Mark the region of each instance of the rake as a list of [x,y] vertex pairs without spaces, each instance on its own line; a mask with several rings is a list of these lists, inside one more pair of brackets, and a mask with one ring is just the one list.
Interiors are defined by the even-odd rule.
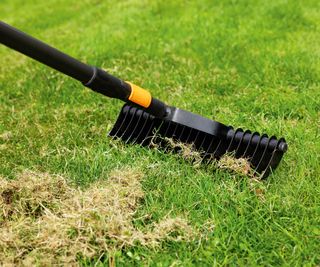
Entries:
[[[125,102],[115,124],[109,134],[110,137],[119,138],[127,143],[139,144],[146,147],[155,142],[165,149],[166,144],[162,139],[169,138],[175,141],[190,144],[199,152],[203,159],[219,159],[228,152],[236,158],[246,158],[255,172],[264,179],[277,167],[288,147],[284,138],[278,139],[274,136],[269,137],[268,135],[241,129],[237,129],[178,108],[170,106],[155,98],[146,90],[132,83],[122,80],[111,75],[102,69],[85,64],[34,38],[5,23],[0,20],[0,42],[5,45],[67,75],[81,82],[85,86],[108,97],[120,99]],[[163,138],[154,138],[155,134]]]

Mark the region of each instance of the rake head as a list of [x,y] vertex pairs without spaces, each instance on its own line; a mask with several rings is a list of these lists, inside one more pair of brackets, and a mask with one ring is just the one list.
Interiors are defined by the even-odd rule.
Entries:
[[[198,151],[204,159],[218,159],[223,155],[228,152],[233,154],[235,158],[246,158],[255,172],[265,178],[277,167],[283,155],[287,149],[287,145],[284,138],[278,139],[274,136],[269,137],[265,134],[261,135],[256,132],[252,133],[250,130],[234,129],[233,127],[224,125],[218,122],[207,119],[186,111],[171,107],[169,114],[166,119],[160,119],[153,116],[141,109],[131,105],[125,104],[122,109],[113,128],[109,134],[112,137],[121,139],[127,143],[136,143],[147,147],[151,142],[155,142],[161,147],[165,147],[164,137],[171,138],[175,141],[190,144]],[[154,136],[160,136],[160,139]]]

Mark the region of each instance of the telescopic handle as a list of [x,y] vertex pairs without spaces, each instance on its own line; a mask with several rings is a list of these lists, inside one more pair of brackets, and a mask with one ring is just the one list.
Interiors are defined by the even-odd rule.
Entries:
[[143,108],[151,114],[157,117],[164,117],[167,111],[167,107],[163,102],[151,97],[151,94],[147,91],[131,83],[123,81],[111,75],[105,71],[99,68],[87,65],[68,55],[21,31],[1,21],[0,22],[0,43],[40,62],[65,74],[81,82],[87,87],[108,97],[117,98],[126,102],[133,103]]

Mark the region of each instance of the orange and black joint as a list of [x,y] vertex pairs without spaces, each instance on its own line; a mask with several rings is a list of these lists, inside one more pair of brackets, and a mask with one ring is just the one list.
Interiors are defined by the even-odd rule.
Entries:
[[92,67],[92,71],[93,73],[91,79],[87,82],[83,82],[84,85],[89,88],[104,95],[112,98],[116,98],[141,108],[150,114],[156,117],[162,118],[166,116],[168,108],[166,104],[159,100],[151,96],[150,92],[130,82],[126,82],[111,75],[105,71],[96,67]]
[[157,99],[152,97],[150,92],[130,82],[125,82],[129,84],[131,88],[131,92],[128,98],[128,102],[143,108],[146,111],[150,114],[154,115],[156,117],[162,118],[166,116],[167,114],[167,110],[168,108],[166,104],[161,101]]

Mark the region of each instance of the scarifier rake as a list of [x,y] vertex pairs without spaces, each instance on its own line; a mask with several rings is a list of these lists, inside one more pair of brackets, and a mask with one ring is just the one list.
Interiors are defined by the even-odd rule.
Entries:
[[[0,21],[0,42],[5,45],[57,70],[81,82],[87,87],[108,97],[117,98],[126,102],[122,109],[114,126],[109,135],[112,137],[119,138],[129,143],[136,143],[147,147],[151,142],[157,142],[161,147],[165,146],[164,137],[171,138],[176,141],[193,145],[200,153],[204,159],[218,159],[227,152],[232,153],[235,158],[247,158],[255,172],[265,178],[276,168],[287,149],[285,138],[278,139],[274,136],[269,137],[265,134],[261,135],[257,132],[245,131],[240,128],[236,130],[232,127],[168,105],[155,98],[147,91],[129,82],[123,81],[96,67],[89,66],[26,34]],[[153,138],[154,134],[164,138]]]

